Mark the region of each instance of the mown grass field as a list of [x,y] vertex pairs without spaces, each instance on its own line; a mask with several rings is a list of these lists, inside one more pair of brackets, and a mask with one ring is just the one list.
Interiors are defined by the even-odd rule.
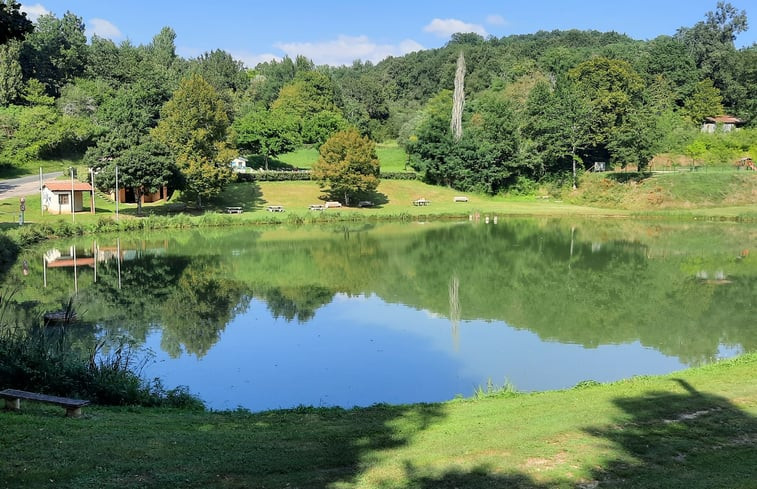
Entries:
[[[347,207],[319,212],[307,210],[311,204],[323,204],[322,191],[316,183],[306,181],[280,182],[237,183],[231,185],[217,198],[211,201],[201,210],[176,205],[177,196],[168,204],[162,202],[143,205],[143,216],[162,215],[180,212],[199,215],[203,212],[223,213],[227,206],[241,206],[244,213],[230,216],[238,220],[250,222],[293,219],[344,218],[365,218],[373,216],[378,218],[436,216],[466,216],[478,213],[481,217],[497,215],[519,214],[528,215],[551,215],[618,216],[627,215],[628,211],[590,206],[574,205],[556,200],[530,198],[510,199],[501,196],[493,197],[459,192],[449,188],[433,186],[417,181],[397,180],[386,180],[381,182],[373,199],[374,207],[365,208]],[[31,195],[27,200],[26,223],[69,221],[82,224],[95,223],[102,218],[115,218],[115,203],[97,194],[95,203],[96,213],[90,213],[88,199],[84,204],[85,212],[77,213],[74,217],[70,215],[42,214],[39,195]],[[18,224],[18,198],[0,200],[0,225],[5,224],[6,228]],[[136,218],[136,204],[123,204],[119,205],[120,219]],[[287,210],[283,213],[270,213],[266,210],[269,205],[282,205]],[[421,197],[432,202],[427,206],[414,206],[413,201]],[[454,203],[454,196],[466,195],[470,201],[463,203]]]
[[503,394],[437,404],[378,406],[356,409],[303,408],[259,413],[178,411],[157,409],[86,407],[82,418],[68,419],[58,407],[25,403],[20,413],[1,412],[0,487],[59,488],[339,488],[643,488],[754,488],[757,477],[757,385],[754,381],[757,355],[751,355],[661,377],[640,377],[606,385],[587,384],[570,390],[527,394]]
[[[377,143],[376,150],[381,166],[381,172],[413,172],[413,168],[406,166],[407,160],[407,155],[403,149],[395,142]],[[318,161],[319,153],[315,148],[309,148],[302,148],[290,153],[281,155],[276,159],[294,168],[309,169]]]

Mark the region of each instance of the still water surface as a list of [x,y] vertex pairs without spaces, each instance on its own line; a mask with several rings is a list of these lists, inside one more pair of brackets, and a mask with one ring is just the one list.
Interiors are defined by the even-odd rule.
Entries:
[[[82,346],[104,336],[114,342],[127,340],[153,352],[142,374],[163,379],[166,386],[186,385],[212,408],[260,410],[301,405],[342,406],[439,401],[473,394],[475,387],[508,382],[523,391],[568,388],[583,380],[611,381],[635,375],[663,373],[757,349],[757,257],[748,253],[757,241],[757,228],[748,225],[714,224],[691,225],[629,222],[500,219],[498,223],[356,224],[290,228],[251,228],[167,233],[59,243],[25,254],[8,277],[25,285],[13,298],[20,306],[15,314],[37,317],[75,297],[74,305],[85,323],[70,329]],[[26,275],[18,273],[26,260]]]

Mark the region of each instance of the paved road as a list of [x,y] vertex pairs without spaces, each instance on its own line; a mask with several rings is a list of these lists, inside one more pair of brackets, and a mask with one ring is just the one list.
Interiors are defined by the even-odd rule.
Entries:
[[[39,192],[39,175],[33,175],[19,178],[0,181],[0,199],[25,196],[31,195]],[[64,172],[53,172],[49,173],[43,174],[43,181],[53,180],[60,176]]]

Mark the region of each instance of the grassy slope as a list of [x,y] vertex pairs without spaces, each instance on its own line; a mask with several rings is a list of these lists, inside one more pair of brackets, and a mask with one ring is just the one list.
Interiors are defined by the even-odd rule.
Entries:
[[534,487],[607,487],[714,488],[753,488],[757,477],[757,385],[754,381],[757,354],[663,377],[642,377],[612,384],[568,390],[423,405],[385,406],[351,410],[306,408],[252,414],[244,412],[197,412],[89,407],[81,419],[65,419],[60,408],[25,404],[22,413],[1,412],[0,487],[110,488],[231,487],[402,487],[425,488]]
[[[381,172],[413,172],[412,168],[405,166],[407,160],[407,156],[403,149],[398,146],[396,142],[378,143],[376,148],[381,167]],[[278,156],[278,160],[288,165],[298,168],[311,168],[318,159],[319,155],[318,151],[313,148],[302,148],[293,152]]]

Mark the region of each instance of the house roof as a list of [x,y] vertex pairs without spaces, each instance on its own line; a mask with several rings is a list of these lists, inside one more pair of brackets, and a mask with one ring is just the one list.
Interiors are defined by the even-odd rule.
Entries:
[[[54,181],[46,182],[43,186],[54,192],[56,191],[61,192],[67,191],[70,192],[72,188],[72,185],[70,181],[65,181],[61,180],[59,181]],[[92,191],[92,187],[89,183],[81,182],[74,182],[73,187],[74,191]]]
[[727,124],[739,124],[744,122],[744,121],[736,117],[729,115],[718,115],[720,116],[709,117],[705,117],[707,122]]

